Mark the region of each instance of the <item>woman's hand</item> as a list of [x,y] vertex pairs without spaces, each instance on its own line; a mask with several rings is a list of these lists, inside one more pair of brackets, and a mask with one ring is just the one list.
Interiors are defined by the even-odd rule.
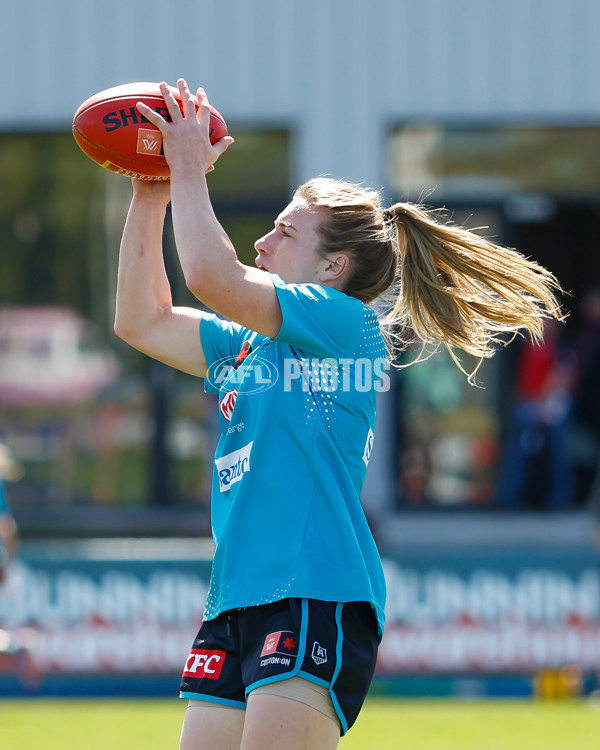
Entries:
[[153,201],[166,206],[170,200],[170,180],[152,180],[132,178],[133,194],[136,199]]
[[212,145],[209,138],[210,110],[206,94],[202,88],[198,89],[197,96],[199,104],[198,108],[185,80],[180,78],[177,83],[182,102],[182,110],[166,83],[162,82],[160,87],[172,122],[167,122],[163,117],[142,102],[137,103],[137,110],[148,120],[159,129],[162,135],[164,154],[172,173],[182,169],[191,169],[202,172],[210,171],[217,159],[233,142],[233,138],[226,136]]
[[[171,199],[171,185],[170,180],[154,180],[138,178],[132,178],[132,182],[134,198],[144,200],[155,202],[162,205],[168,204]],[[206,171],[209,172],[214,170],[214,166],[210,165]]]

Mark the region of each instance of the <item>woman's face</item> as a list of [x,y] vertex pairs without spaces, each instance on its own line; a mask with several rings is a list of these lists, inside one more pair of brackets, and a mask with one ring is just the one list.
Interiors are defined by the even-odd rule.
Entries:
[[317,232],[318,225],[327,217],[324,209],[312,205],[296,197],[276,219],[274,229],[256,241],[255,248],[258,254],[255,263],[258,268],[278,275],[287,283],[322,283],[321,275],[330,262],[316,251],[321,241]]

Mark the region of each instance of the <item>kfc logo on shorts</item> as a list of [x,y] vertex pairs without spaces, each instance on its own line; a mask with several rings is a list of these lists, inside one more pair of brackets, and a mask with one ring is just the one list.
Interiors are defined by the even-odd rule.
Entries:
[[293,631],[280,631],[268,635],[263,646],[261,657],[268,656],[277,653],[289,656],[297,651],[297,645],[295,640]]
[[231,421],[232,416],[238,395],[238,389],[234,389],[226,392],[223,398],[219,402],[219,408],[222,415],[227,421]]
[[221,673],[226,656],[226,652],[218,650],[205,650],[191,649],[183,674],[184,677],[218,679]]

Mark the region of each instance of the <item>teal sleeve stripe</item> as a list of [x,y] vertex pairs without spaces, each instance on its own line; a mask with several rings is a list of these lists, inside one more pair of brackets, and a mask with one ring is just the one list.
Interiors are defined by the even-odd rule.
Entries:
[[246,703],[242,701],[238,701],[216,697],[214,696],[190,692],[180,692],[180,698],[192,700],[204,701],[241,709],[246,709]]

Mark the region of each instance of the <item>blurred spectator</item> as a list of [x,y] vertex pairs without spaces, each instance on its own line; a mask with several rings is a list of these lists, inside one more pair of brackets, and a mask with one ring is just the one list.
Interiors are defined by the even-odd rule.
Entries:
[[[18,535],[17,526],[7,501],[4,480],[15,481],[22,477],[22,468],[5,445],[0,443],[0,598],[3,594],[3,584],[11,585],[8,573],[9,565],[16,555]],[[0,675],[16,675],[25,686],[36,687],[42,677],[42,673],[32,657],[31,649],[33,630],[24,627],[15,632],[3,629],[3,623],[0,621]]]
[[504,508],[518,508],[562,510],[572,507],[574,502],[574,471],[570,448],[570,434],[572,407],[571,391],[574,365],[573,353],[564,347],[561,340],[561,325],[549,319],[545,327],[543,340],[538,346],[528,339],[523,342],[517,367],[514,408],[501,462],[497,493],[497,504]]
[[600,285],[591,288],[582,295],[580,307],[582,323],[574,345],[576,357],[576,371],[573,390],[574,405],[573,412],[574,430],[573,451],[576,468],[578,503],[600,512]]
[[14,459],[5,445],[0,444],[0,583],[4,579],[9,563],[15,557],[17,544],[17,526],[7,501],[4,479],[13,481],[19,479],[22,473],[21,467]]

